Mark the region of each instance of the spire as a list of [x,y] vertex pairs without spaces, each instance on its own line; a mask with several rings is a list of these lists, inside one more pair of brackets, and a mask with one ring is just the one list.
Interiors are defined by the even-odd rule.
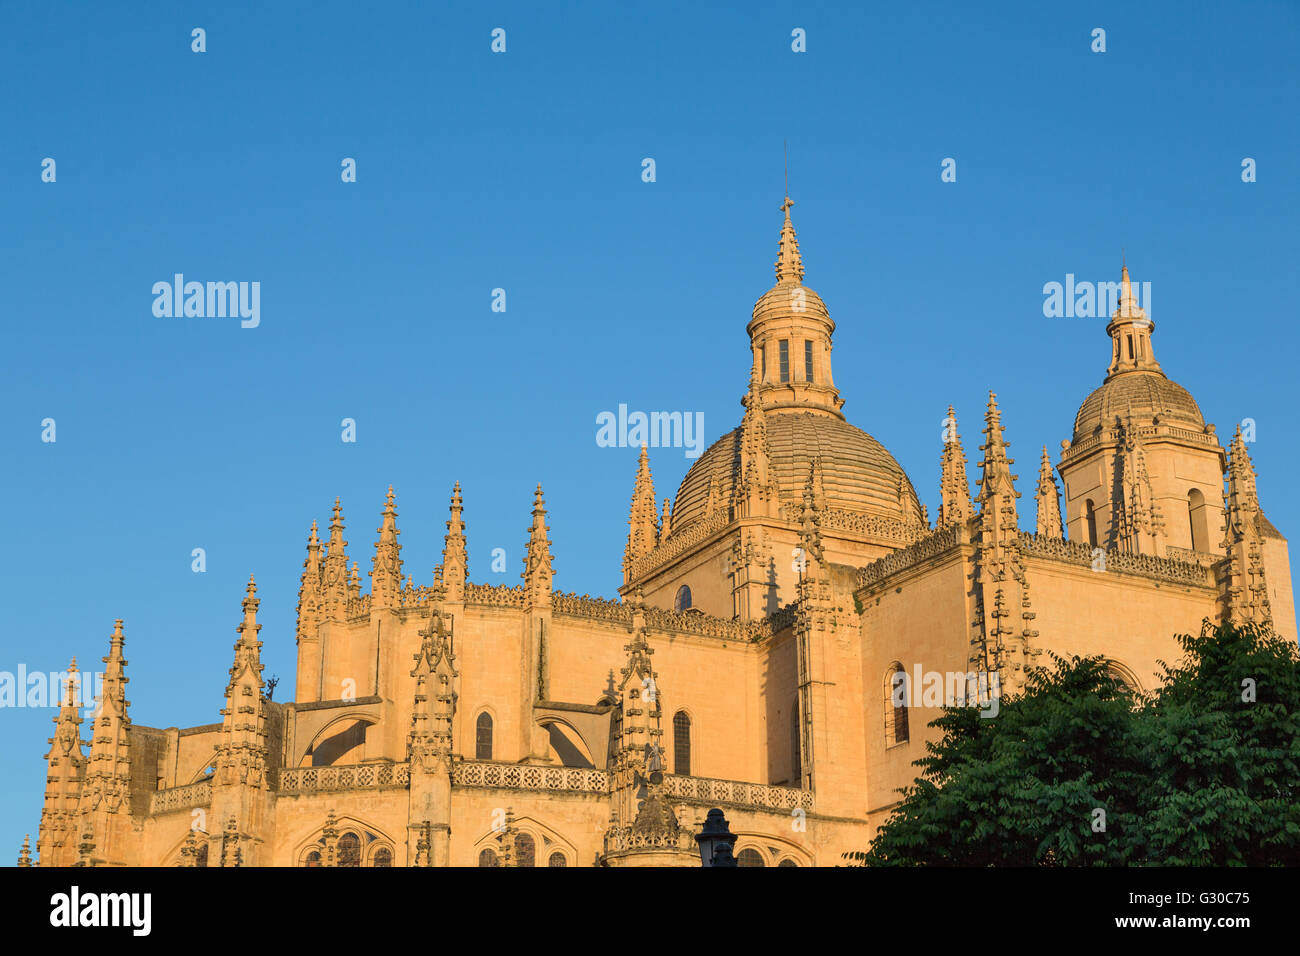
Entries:
[[804,275],[804,270],[795,231],[791,220],[790,209],[794,204],[787,194],[781,207],[784,213],[784,221],[781,234],[778,258],[775,264],[777,282],[788,282],[801,283]]
[[1042,651],[1034,645],[1039,632],[1032,627],[1036,615],[1031,606],[1029,585],[1022,560],[1014,481],[1018,478],[1009,471],[1014,460],[1008,457],[995,393],[989,394],[981,470],[978,521],[975,527],[973,582],[977,610],[973,622],[970,663],[973,670],[999,674],[1001,693],[1018,692],[1023,686],[1027,669]]
[[30,851],[30,839],[29,834],[25,834],[17,863],[17,867],[32,867],[32,861]]
[[740,428],[740,475],[733,491],[732,507],[737,518],[768,515],[775,513],[778,503],[777,487],[773,478],[765,415],[759,395],[759,369],[753,365],[748,393],[741,400],[745,409]]
[[662,515],[660,529],[660,541],[664,540],[668,538],[671,532],[671,506],[670,499],[666,497],[663,500]]
[[358,562],[353,561],[348,583],[348,599],[354,601],[360,600],[362,588]]
[[967,521],[972,513],[969,485],[966,469],[966,459],[961,443],[953,408],[949,405],[943,433],[944,444],[941,459],[940,506],[937,526],[941,528]]
[[619,822],[630,826],[651,789],[661,783],[664,766],[661,690],[651,659],[654,653],[646,638],[643,616],[638,612],[634,617],[632,640],[624,649],[627,653],[626,665],[621,669],[618,690],[619,706],[614,716],[612,731],[612,762],[615,816]]
[[78,811],[90,833],[88,838],[83,832],[83,844],[90,844],[100,859],[113,860],[121,857],[129,826],[131,766],[129,739],[131,728],[126,695],[126,683],[122,619],[117,619],[111,639],[109,653],[103,660],[105,667],[102,690],[93,719],[91,744]]
[[1273,624],[1264,566],[1262,526],[1263,521],[1257,495],[1255,475],[1239,424],[1229,449],[1228,482],[1225,497],[1225,538],[1223,544],[1227,556],[1220,566],[1218,583],[1220,595],[1221,619],[1238,625],[1255,624],[1271,630]]
[[1042,454],[1037,492],[1037,535],[1053,538],[1064,538],[1059,497],[1059,490],[1046,446],[1042,447]]
[[1116,465],[1116,484],[1112,512],[1112,526],[1111,545],[1124,553],[1163,555],[1163,522],[1148,473],[1144,448],[1130,409],[1122,428],[1122,438]]
[[551,542],[548,536],[549,528],[546,524],[546,512],[542,488],[539,482],[536,489],[533,516],[527,548],[523,576],[527,601],[533,605],[550,606],[553,578],[552,555],[550,549]]
[[631,504],[628,539],[623,560],[624,584],[630,583],[633,577],[632,568],[637,559],[649,553],[656,545],[659,533],[658,519],[655,510],[655,494],[646,445],[642,443]]
[[324,598],[326,619],[341,620],[345,613],[345,606],[348,595],[348,575],[346,550],[347,542],[343,539],[344,523],[341,507],[340,499],[336,497],[330,524],[330,536],[324,562]]
[[[238,638],[234,645],[234,657],[225,694],[225,704],[221,712],[223,719],[217,750],[214,788],[243,786],[259,789],[266,789],[267,737],[260,649],[262,645],[258,637],[261,627],[257,620],[259,601],[255,582],[251,574],[242,603],[243,618],[237,628]],[[240,818],[245,819],[245,808],[239,807]]]
[[1106,380],[1124,372],[1139,371],[1152,372],[1163,375],[1159,364],[1155,361],[1151,338],[1155,326],[1146,311],[1138,305],[1126,263],[1122,267],[1121,280],[1117,287],[1113,284],[1101,284],[1104,289],[1117,291],[1117,306],[1106,329],[1107,333],[1112,339],[1112,357],[1107,372]]
[[296,641],[300,643],[304,639],[313,639],[321,623],[324,597],[323,592],[323,578],[322,547],[318,535],[317,524],[314,519],[311,525],[307,547],[307,556],[304,562],[298,595]]
[[82,720],[78,706],[80,683],[75,656],[70,663],[65,683],[65,693],[62,706],[54,719],[55,735],[47,740],[51,747],[47,753],[47,782],[38,833],[38,855],[43,866],[66,866],[76,861],[77,811],[86,764],[79,730]]
[[396,515],[393,486],[389,484],[380,528],[376,530],[379,536],[375,546],[376,553],[372,559],[371,581],[372,609],[400,607],[402,575],[401,547],[396,537],[401,533],[396,526]]
[[821,458],[817,457],[812,462],[802,498],[801,537],[801,554],[803,569],[800,580],[817,578],[821,572],[824,558],[820,527],[820,516],[824,501],[824,489],[822,475]]
[[447,533],[444,539],[443,560],[440,573],[440,578],[445,590],[444,600],[449,603],[458,604],[463,603],[465,586],[467,579],[467,546],[465,534],[465,524],[462,517],[463,509],[460,484],[457,480],[454,485],[450,503],[450,518],[446,523]]
[[[997,519],[997,525],[1002,531],[1014,534],[1018,529],[1015,500],[1020,496],[1013,486],[1018,477],[1010,472],[1010,466],[1015,462],[1005,454],[1009,443],[1004,441],[999,409],[996,404],[996,394],[990,391],[985,420],[985,444],[980,446],[985,458],[980,463],[981,472],[978,499],[982,515],[996,503],[993,511]],[[1005,521],[1003,517],[1010,517],[1010,522]]]
[[453,681],[457,675],[451,638],[446,629],[442,615],[434,608],[428,625],[420,631],[421,646],[414,658],[414,669],[409,673],[415,680],[414,702],[408,741],[408,760],[427,770],[446,769],[453,746],[452,729],[456,698]]

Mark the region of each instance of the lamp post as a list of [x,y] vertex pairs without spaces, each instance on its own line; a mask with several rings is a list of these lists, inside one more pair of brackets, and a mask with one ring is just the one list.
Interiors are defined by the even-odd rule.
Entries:
[[699,845],[702,867],[736,867],[737,863],[731,852],[737,836],[730,832],[728,823],[722,810],[714,807],[708,813],[701,832],[695,838]]

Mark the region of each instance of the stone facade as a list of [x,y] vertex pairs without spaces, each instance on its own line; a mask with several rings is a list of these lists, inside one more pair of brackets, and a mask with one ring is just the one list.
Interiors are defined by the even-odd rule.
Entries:
[[875,439],[846,421],[830,369],[834,320],[808,286],[786,199],[775,285],[758,301],[750,327],[753,363],[741,423],[702,454],[672,500],[658,507],[648,455],[637,463],[619,601],[555,591],[544,495],[536,488],[522,584],[510,588],[468,582],[465,506],[458,483],[452,492],[442,563],[427,586],[403,577],[395,494],[388,489],[365,594],[349,552],[341,503],[336,500],[324,543],[312,523],[299,593],[294,700],[270,701],[262,676],[256,584],[248,582],[220,722],[192,728],[146,728],[130,722],[122,621],[111,635],[102,704],[82,729],[72,675],[51,742],[37,853],[41,866],[694,866],[695,839],[709,807],[725,808],[742,865],[831,865],[864,846],[912,777],[938,707],[964,679],[1013,693],[1044,653],[1103,655],[1139,691],[1156,682],[1159,660],[1177,652],[1173,636],[1216,620],[1252,621],[1296,634],[1286,541],[1263,515],[1242,435],[1225,451],[1188,393],[1167,379],[1153,357],[1150,320],[1134,305],[1126,266],[1105,383],[1085,401],[1055,471],[1044,448],[1034,493],[1037,533],[1022,532],[1014,460],[994,395],[989,394],[974,498],[952,407],[941,452],[938,521],[933,525],[903,469]]

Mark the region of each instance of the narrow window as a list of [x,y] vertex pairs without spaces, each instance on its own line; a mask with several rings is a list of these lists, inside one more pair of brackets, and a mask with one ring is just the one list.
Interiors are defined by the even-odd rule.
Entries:
[[493,747],[493,722],[491,717],[486,711],[478,716],[476,723],[476,760],[491,760]]
[[690,775],[691,749],[691,722],[688,714],[684,711],[679,711],[674,715],[673,722],[674,750],[674,773],[678,775]]
[[515,839],[515,845],[516,867],[535,867],[535,857],[536,851],[535,842],[529,833],[518,833]]
[[1128,351],[1128,356],[1131,361],[1134,357],[1134,344],[1132,334],[1126,335]]
[[1090,499],[1085,501],[1085,509],[1084,513],[1085,521],[1085,530],[1089,546],[1096,548],[1098,542],[1096,516],[1093,503]]
[[894,663],[886,681],[886,711],[885,722],[887,746],[907,742],[910,738],[910,732],[908,714],[909,697],[907,676],[902,663]]
[[760,381],[766,380],[766,348],[763,344],[760,348],[760,362],[761,366]]
[[675,610],[679,612],[690,609],[692,605],[692,595],[689,586],[683,585],[677,590],[675,601]]
[[780,383],[788,382],[790,377],[789,360],[789,344],[788,340],[779,340],[779,361]]
[[338,867],[360,867],[360,840],[357,834],[349,832],[344,834],[338,841]]
[[804,347],[805,375],[805,381],[810,383],[814,381],[813,366],[813,343],[809,340],[804,340]]

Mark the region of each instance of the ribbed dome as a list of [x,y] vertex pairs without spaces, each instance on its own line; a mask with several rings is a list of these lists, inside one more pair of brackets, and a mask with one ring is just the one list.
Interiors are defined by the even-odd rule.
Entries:
[[806,317],[817,317],[833,324],[826,306],[818,293],[801,283],[784,281],[777,284],[762,296],[755,304],[752,315],[751,326],[766,318],[778,318],[793,315],[800,315]]
[[1197,403],[1185,389],[1158,372],[1136,371],[1117,375],[1090,394],[1082,404],[1076,417],[1073,440],[1078,441],[1091,435],[1103,424],[1113,424],[1117,418],[1123,420],[1131,411],[1136,421],[1149,423],[1158,417],[1162,422],[1199,431],[1204,429],[1205,423]]
[[[872,436],[839,418],[817,413],[767,413],[765,421],[773,475],[783,501],[801,502],[814,458],[821,457],[826,509],[875,514],[908,522],[921,520],[920,502],[904,471],[886,449]],[[708,448],[691,468],[679,488],[673,508],[673,529],[682,529],[706,514],[711,477],[716,483],[719,504],[724,506],[730,499],[740,464],[740,429],[728,433]],[[899,502],[900,482],[903,502]]]

